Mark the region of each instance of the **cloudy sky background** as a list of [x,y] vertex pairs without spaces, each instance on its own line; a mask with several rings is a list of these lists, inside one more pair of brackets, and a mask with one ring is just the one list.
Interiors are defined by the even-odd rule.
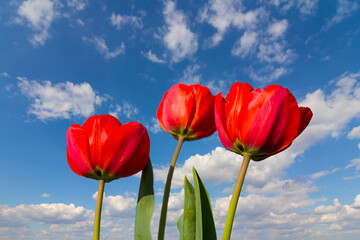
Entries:
[[[301,105],[310,107],[315,115],[309,126],[288,150],[261,162],[251,162],[237,210],[233,232],[234,240],[240,236],[244,239],[358,239],[360,219],[360,3],[356,0],[290,0],[250,1],[228,0],[190,1],[103,1],[97,3],[86,0],[13,0],[0,2],[0,160],[2,167],[0,178],[0,239],[91,239],[98,182],[80,177],[71,171],[66,160],[66,131],[71,124],[81,124],[92,114],[113,114],[122,122],[139,121],[148,128],[151,141],[151,154],[155,177],[156,207],[152,224],[152,233],[156,236],[165,177],[177,142],[157,124],[156,111],[164,93],[175,83],[200,83],[209,87],[214,95],[221,91],[225,96],[231,85],[236,81],[247,82],[257,89],[273,83],[289,88]],[[192,179],[191,169],[194,165],[209,190],[218,234],[221,237],[233,186],[241,164],[241,157],[223,149],[216,133],[209,138],[184,144],[175,171],[165,239],[178,239],[176,224],[183,207],[183,180],[185,174]],[[106,184],[101,234],[103,239],[132,239],[139,177],[134,176]]]

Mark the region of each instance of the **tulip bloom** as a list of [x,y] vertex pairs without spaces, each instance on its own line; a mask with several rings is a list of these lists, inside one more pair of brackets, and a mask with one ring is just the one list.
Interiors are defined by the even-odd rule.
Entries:
[[110,115],[94,115],[87,120],[81,127],[79,124],[72,125],[68,130],[66,135],[67,145],[67,158],[70,168],[77,174],[85,177],[99,180],[99,187],[95,212],[94,229],[94,240],[100,240],[100,232],[101,212],[105,182],[109,182],[118,178],[130,176],[144,169],[149,159],[150,143],[149,137],[145,127],[136,122],[130,122],[122,125],[119,120]]
[[216,97],[215,106],[215,117],[216,125],[220,140],[227,149],[244,156],[248,156],[254,160],[262,160],[268,157],[284,150],[291,145],[293,141],[308,125],[312,117],[312,113],[310,109],[306,107],[299,107],[296,100],[289,90],[278,85],[273,85],[267,86],[262,92],[259,88],[254,90],[249,84],[237,82],[233,85],[226,97],[226,101],[219,93]]
[[312,113],[310,109],[305,107],[299,107],[296,100],[289,90],[278,85],[273,85],[267,86],[262,92],[259,88],[254,90],[249,84],[237,82],[230,89],[225,100],[221,95],[221,93],[216,96],[215,105],[215,121],[220,140],[227,149],[236,153],[244,156],[231,199],[224,229],[223,240],[230,240],[231,231],[238,201],[245,176],[250,160],[259,161],[284,150],[290,146],[293,141],[308,125],[312,117]]
[[165,93],[157,111],[157,117],[162,128],[167,132],[177,139],[182,136],[186,140],[194,140],[208,137],[216,131],[214,116],[214,102],[215,98],[211,93],[208,88],[199,84],[192,85],[176,84],[171,87],[168,92]]
[[115,179],[132,175],[142,170],[146,165],[149,159],[150,143],[149,137],[146,128],[139,123],[135,122],[130,122],[123,125],[114,117],[110,115],[104,115],[96,116],[91,117],[81,126],[77,124],[73,125],[68,129],[66,137],[67,141],[67,157],[68,163],[73,171],[81,176],[109,182]]
[[161,127],[167,132],[171,134],[174,138],[178,140],[178,144],[171,162],[165,186],[158,235],[158,240],[163,240],[166,222],[167,207],[173,173],[180,149],[184,140],[190,141],[207,137],[214,133],[216,129],[215,125],[214,110],[214,104],[215,98],[211,93],[207,87],[202,86],[198,84],[193,85],[177,84],[171,87],[168,92],[165,93],[157,111],[157,117]]

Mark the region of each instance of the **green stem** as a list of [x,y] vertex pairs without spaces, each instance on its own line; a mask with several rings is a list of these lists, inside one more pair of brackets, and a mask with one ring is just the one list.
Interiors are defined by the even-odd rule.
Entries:
[[244,156],[243,159],[240,171],[235,185],[230,204],[225,224],[225,226],[222,240],[229,240],[230,238],[233,223],[236,209],[241,190],[245,176],[250,160],[250,156]]
[[168,202],[173,174],[175,166],[181,147],[183,143],[184,139],[183,137],[179,137],[178,139],[178,143],[173,156],[170,167],[168,172],[163,198],[162,207],[161,211],[159,227],[158,234],[158,240],[162,240],[164,239],[164,235],[166,222],[166,218],[167,212]]
[[99,180],[99,186],[97,196],[97,201],[95,213],[94,227],[93,240],[99,240],[100,238],[100,231],[101,213],[102,205],[104,188],[105,182],[104,180]]

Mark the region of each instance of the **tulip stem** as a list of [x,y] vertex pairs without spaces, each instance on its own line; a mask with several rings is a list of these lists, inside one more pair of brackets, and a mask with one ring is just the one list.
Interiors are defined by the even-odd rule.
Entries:
[[105,182],[104,180],[99,180],[99,186],[97,196],[97,201],[95,213],[94,227],[93,240],[99,240],[100,238],[100,231],[101,213],[102,205],[104,188]]
[[234,189],[230,203],[230,204],[225,224],[225,226],[222,240],[229,240],[230,238],[233,223],[236,210],[241,190],[244,180],[248,166],[250,161],[250,157],[248,156],[244,156],[243,159],[241,167]]
[[166,180],[165,188],[163,198],[160,220],[158,234],[158,240],[163,240],[165,231],[166,219],[167,212],[168,202],[173,174],[175,167],[176,162],[182,145],[184,141],[184,137],[179,137],[178,139],[178,143],[173,156]]

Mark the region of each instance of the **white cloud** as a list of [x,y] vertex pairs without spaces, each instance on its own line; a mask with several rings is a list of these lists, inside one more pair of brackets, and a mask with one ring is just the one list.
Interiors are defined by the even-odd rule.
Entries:
[[276,67],[269,65],[262,68],[254,70],[253,68],[250,68],[250,71],[249,76],[256,81],[265,83],[273,81],[281,77],[289,72],[290,70],[285,67]]
[[306,95],[305,99],[299,105],[311,107],[313,114],[313,118],[308,128],[309,130],[303,133],[300,137],[304,139],[303,144],[307,145],[312,144],[327,136],[337,137],[343,132],[346,126],[351,120],[360,116],[360,84],[358,81],[360,78],[360,73],[344,73],[334,82],[335,88],[330,94],[326,94],[320,89]]
[[23,94],[32,100],[31,106],[28,110],[28,114],[34,114],[39,119],[44,121],[46,120],[63,118],[68,119],[72,117],[87,117],[94,113],[95,107],[100,105],[107,99],[96,94],[93,89],[88,83],[76,84],[70,82],[54,84],[54,85],[49,81],[44,81],[40,82],[22,77],[18,77],[18,86]]
[[166,61],[162,59],[161,59],[150,50],[148,52],[144,53],[143,53],[145,57],[151,61],[151,62],[160,63],[166,63]]
[[303,16],[310,15],[314,14],[318,7],[318,0],[269,0],[271,1],[266,0],[265,3],[274,5],[279,8],[282,12],[286,13],[288,11],[292,8],[296,8]]
[[274,22],[274,23],[269,26],[267,32],[270,34],[272,38],[276,39],[282,37],[286,31],[288,27],[288,21],[286,19],[282,19],[284,20]]
[[198,72],[200,69],[200,65],[196,64],[192,65],[188,65],[184,71],[183,70],[183,75],[179,80],[180,83],[188,84],[189,85],[193,84],[200,83],[201,79],[201,74],[198,73]]
[[328,20],[324,27],[323,26],[322,30],[326,30],[333,26],[334,24],[338,24],[339,23],[345,19],[348,18],[355,12],[359,9],[359,3],[356,1],[342,0],[338,0],[337,8],[335,16],[332,19]]
[[293,61],[296,56],[296,55],[293,50],[289,49],[286,49],[284,46],[286,45],[285,42],[274,42],[269,44],[265,43],[260,44],[259,49],[257,56],[260,61],[260,62],[264,62],[272,64],[272,63],[283,64],[289,64]]
[[83,37],[83,41],[87,42],[95,46],[96,50],[101,54],[103,55],[105,59],[109,59],[114,58],[121,54],[124,54],[125,52],[125,44],[121,42],[121,46],[112,51],[111,52],[106,44],[104,37],[98,36],[94,36],[96,37],[90,38]]
[[44,193],[39,197],[46,198],[50,197],[50,194],[46,193]]
[[341,169],[338,168],[336,168],[330,171],[320,171],[310,175],[309,178],[311,179],[315,179],[325,176],[329,175],[338,171],[339,170]]
[[123,26],[128,24],[140,29],[144,26],[143,25],[141,17],[123,15],[112,13],[111,18],[110,16],[111,24],[112,26],[116,27],[117,30],[120,30]]
[[10,77],[10,75],[6,72],[2,72],[1,74],[0,72],[0,76],[6,77]]
[[345,168],[356,167],[356,170],[360,170],[360,158],[355,159],[351,160],[351,163],[346,166]]
[[17,12],[20,18],[14,22],[22,23],[24,18],[27,22],[29,27],[33,29],[36,33],[28,40],[35,46],[44,45],[46,40],[50,37],[48,30],[53,20],[57,17],[59,13],[55,10],[54,6],[54,2],[50,0],[27,0],[22,3],[19,7]]
[[161,131],[162,129],[157,119],[158,118],[152,117],[151,120],[151,125],[147,125],[147,129],[148,129],[153,133],[157,133]]
[[234,45],[231,52],[233,55],[240,56],[243,58],[247,56],[250,52],[252,52],[256,50],[256,46],[258,42],[258,34],[255,32],[250,31],[246,31],[242,36]]
[[5,205],[0,206],[0,220],[2,226],[9,226],[4,222],[9,221],[9,225],[15,225],[20,226],[30,221],[36,221],[36,222],[49,224],[56,223],[72,223],[79,222],[87,220],[92,217],[93,212],[86,209],[82,207],[77,207],[73,204],[68,205],[61,203],[52,203],[54,204],[24,205],[19,205],[15,207],[12,207]]
[[111,111],[110,110],[109,114],[114,116],[117,118],[119,118],[121,116],[125,116],[129,119],[132,119],[135,115],[139,113],[139,109],[133,105],[127,102],[128,101],[123,101],[121,105],[117,104],[114,106],[111,107],[115,109]]
[[[104,192],[103,201],[103,212],[107,218],[108,217],[125,218],[130,218],[135,216],[135,212],[137,200],[133,197],[124,197],[120,195],[112,196],[106,196]],[[97,192],[95,192],[92,197],[92,198],[96,200],[97,198]]]
[[79,10],[83,10],[87,6],[88,2],[87,0],[67,0],[67,5],[74,8],[79,11]]
[[212,36],[209,46],[212,47],[217,46],[223,38],[224,34],[225,34],[229,27],[233,26],[240,30],[243,29],[250,28],[256,24],[259,13],[259,10],[249,11],[245,12],[241,2],[234,0],[210,0],[208,4],[204,7],[200,13],[199,19],[201,22],[205,22],[211,25],[217,29],[217,33]]
[[360,139],[360,126],[356,127],[355,127],[349,132],[351,133],[348,133],[347,137],[350,139]]
[[184,13],[180,10],[176,10],[175,6],[175,2],[171,1],[167,1],[164,8],[163,12],[166,24],[166,33],[163,39],[166,46],[172,54],[171,62],[178,62],[187,57],[191,57],[197,50],[198,46],[197,36],[193,33],[187,25],[186,17]]

